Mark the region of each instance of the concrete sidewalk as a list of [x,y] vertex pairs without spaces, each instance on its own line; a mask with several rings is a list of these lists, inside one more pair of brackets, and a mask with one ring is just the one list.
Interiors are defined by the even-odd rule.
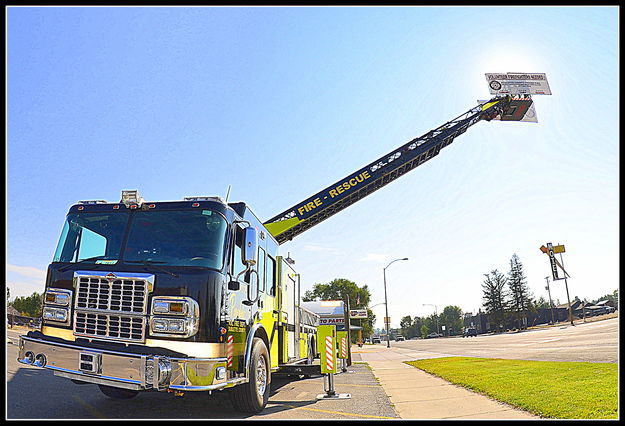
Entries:
[[[402,362],[416,359],[384,345],[367,345],[360,348],[352,346],[352,358],[354,362],[363,361],[368,364],[393,404],[397,412],[402,419],[541,419],[539,417],[455,385]],[[420,358],[424,358],[424,353],[420,351]],[[430,357],[438,357],[437,353]]]

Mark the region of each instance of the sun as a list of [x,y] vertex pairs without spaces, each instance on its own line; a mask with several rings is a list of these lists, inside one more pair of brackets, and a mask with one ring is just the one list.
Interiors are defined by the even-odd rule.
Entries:
[[536,73],[547,72],[542,67],[540,59],[535,52],[528,50],[526,46],[512,42],[507,43],[502,42],[487,47],[480,51],[475,58],[473,71],[471,71],[471,75],[480,76],[475,78],[475,89],[483,92],[487,87],[485,76],[486,73]]

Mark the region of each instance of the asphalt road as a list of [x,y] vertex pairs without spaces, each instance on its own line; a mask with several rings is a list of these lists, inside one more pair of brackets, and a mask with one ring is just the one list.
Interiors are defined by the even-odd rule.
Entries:
[[618,317],[601,321],[584,323],[580,321],[574,327],[569,323],[564,325],[548,327],[520,332],[491,335],[480,335],[476,337],[456,337],[412,340],[401,342],[391,341],[391,346],[409,353],[414,359],[447,356],[460,356],[551,361],[606,362],[618,363]]
[[399,418],[388,397],[367,366],[361,363],[350,366],[348,372],[335,375],[335,391],[340,394],[350,394],[350,399],[318,400],[316,396],[325,394],[323,376],[302,379],[272,376],[271,394],[268,405],[262,413],[255,415],[242,414],[234,410],[226,392],[213,392],[212,396],[205,392],[188,392],[181,398],[165,392],[144,392],[132,399],[124,401],[115,400],[105,397],[96,385],[91,384],[77,385],[67,379],[55,376],[52,371],[17,363],[17,337],[26,331],[8,330],[8,336],[12,343],[7,343],[7,419],[263,419],[319,419],[362,420]]

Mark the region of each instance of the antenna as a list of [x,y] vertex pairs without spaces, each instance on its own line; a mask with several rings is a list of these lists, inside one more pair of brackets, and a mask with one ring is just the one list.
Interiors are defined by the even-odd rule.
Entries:
[[227,204],[229,196],[231,188],[231,185],[228,185],[228,187],[225,201]]

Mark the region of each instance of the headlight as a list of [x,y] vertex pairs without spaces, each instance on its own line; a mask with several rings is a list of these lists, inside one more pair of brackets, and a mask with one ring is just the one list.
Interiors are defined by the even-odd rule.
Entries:
[[192,336],[197,333],[199,325],[199,306],[196,301],[188,297],[171,297],[161,296],[153,298],[151,307],[150,326],[150,335],[156,336],[184,338]]
[[47,322],[51,322],[63,324],[69,324],[70,315],[69,314],[69,308],[72,298],[72,290],[49,288],[44,292],[44,304],[42,314],[43,320]]
[[70,290],[58,289],[48,289],[45,293],[44,299],[44,303],[47,305],[69,306],[71,299],[71,294],[72,294]]
[[184,334],[186,331],[186,319],[153,319],[151,324],[153,332],[162,333],[179,333]]
[[152,305],[152,313],[155,314],[180,315],[185,315],[189,310],[189,302],[185,300],[170,300],[154,299]]
[[62,323],[67,323],[69,318],[68,309],[62,308],[56,308],[44,306],[43,311],[43,319],[46,321],[50,321]]

